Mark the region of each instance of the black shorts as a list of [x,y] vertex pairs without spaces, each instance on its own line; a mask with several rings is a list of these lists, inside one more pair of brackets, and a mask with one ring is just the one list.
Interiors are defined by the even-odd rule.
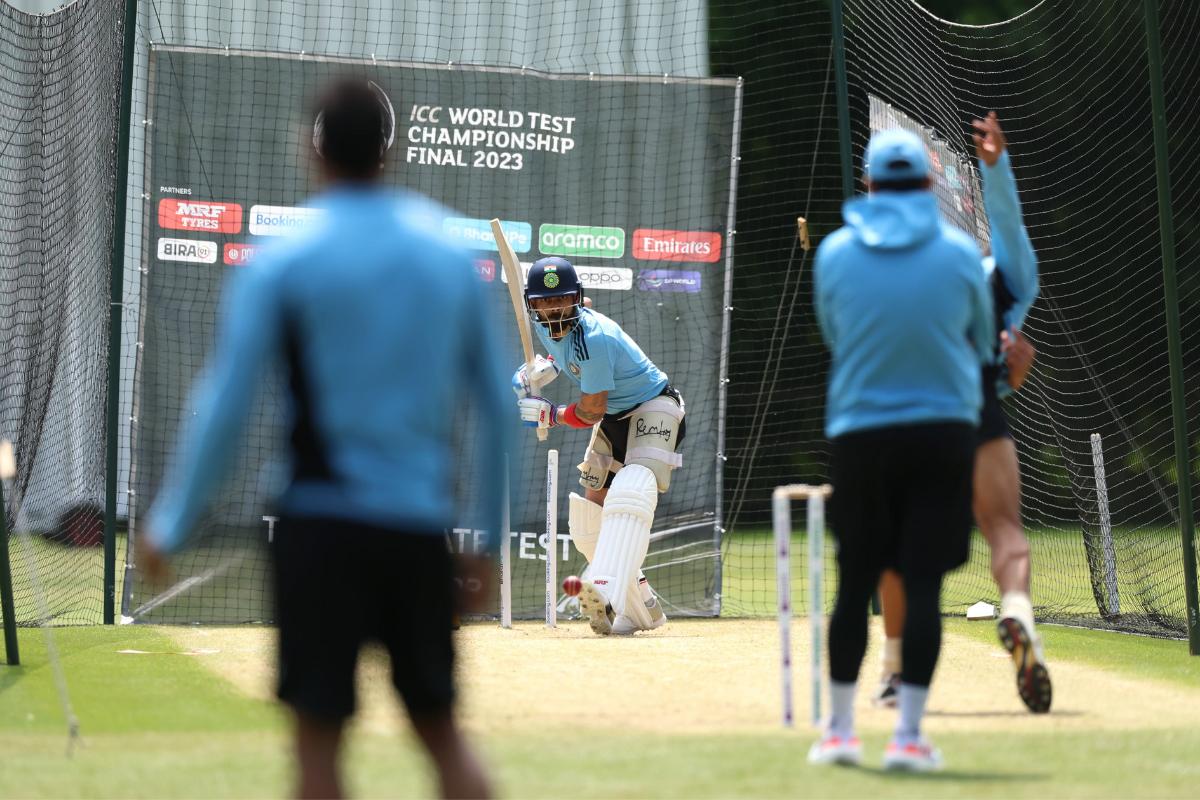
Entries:
[[[631,419],[630,414],[636,407],[613,414],[607,414],[601,419],[600,426],[602,432],[607,439],[612,450],[612,456],[614,460],[623,464],[626,457]],[[679,452],[686,434],[686,416],[680,420],[678,436],[674,448],[675,452]],[[682,405],[683,400],[679,391],[669,384],[659,395],[671,397]],[[616,473],[610,471],[604,483],[604,489],[610,488]]]
[[337,722],[353,714],[355,707],[355,670],[360,648],[370,640],[384,645],[391,659],[393,681],[411,715],[434,715],[448,712],[454,701],[452,623],[455,608],[454,567],[444,536],[385,529],[347,520],[285,517],[276,526],[272,550],[275,573],[276,618],[279,631],[279,698],[300,713]]
[[839,569],[867,575],[890,567],[904,574],[938,576],[966,562],[969,555],[976,428],[965,423],[938,423],[882,428],[845,434],[833,440],[831,472],[834,490],[830,503],[831,526],[838,543]]
[[980,415],[980,422],[977,432],[977,444],[981,445],[998,438],[1011,438],[1011,434],[1003,408],[997,392],[997,382],[1000,378],[1001,368],[994,366],[986,366],[981,371],[983,403]]

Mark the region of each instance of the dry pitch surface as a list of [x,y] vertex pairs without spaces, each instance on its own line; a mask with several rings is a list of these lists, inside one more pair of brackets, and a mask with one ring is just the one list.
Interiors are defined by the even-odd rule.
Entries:
[[[766,733],[780,729],[779,653],[776,623],[768,620],[675,620],[662,630],[629,638],[596,638],[583,623],[566,623],[551,631],[539,623],[519,623],[510,631],[491,624],[470,624],[459,633],[461,712],[465,724],[478,734],[577,731],[582,717],[592,729],[673,733]],[[1051,663],[1055,688],[1054,710],[1047,717],[1028,714],[1015,692],[1010,660],[1001,648],[947,632],[931,698],[927,730],[935,739],[941,732],[1075,733],[1195,728],[1200,717],[1200,689],[1121,675],[1081,663]],[[203,664],[252,697],[272,696],[274,630],[243,627],[164,629]],[[391,692],[385,658],[374,652],[360,665],[359,725],[368,732],[399,731],[405,723]],[[874,622],[857,711],[863,732],[891,730],[895,712],[872,709],[867,698],[877,676],[879,630]],[[809,718],[808,625],[798,619],[793,625],[797,725],[802,732]]]

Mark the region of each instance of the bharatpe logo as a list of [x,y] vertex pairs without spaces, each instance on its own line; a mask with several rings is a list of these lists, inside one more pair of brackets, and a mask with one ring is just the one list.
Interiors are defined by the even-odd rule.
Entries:
[[158,213],[158,224],[161,228],[225,234],[238,233],[241,229],[243,212],[240,204],[195,201],[169,198],[159,200]]
[[[442,230],[446,236],[468,248],[497,251],[497,246],[489,221],[482,219],[452,217],[443,219]],[[502,231],[515,253],[527,253],[532,248],[532,228],[529,223],[503,220],[501,224]]]
[[323,210],[314,208],[255,205],[250,208],[249,233],[258,236],[280,236],[287,235],[310,226],[323,216]]
[[597,227],[551,224],[542,224],[539,228],[539,250],[545,254],[599,258],[620,258],[625,254],[625,233],[620,227]]
[[711,263],[719,260],[721,256],[721,237],[720,233],[648,229],[636,229],[633,234],[633,257],[639,259]]
[[160,260],[207,264],[212,264],[216,262],[218,249],[215,242],[168,238],[159,238],[157,245],[157,256]]
[[700,272],[693,271],[645,270],[638,273],[638,289],[643,291],[700,293],[702,285],[702,276]]

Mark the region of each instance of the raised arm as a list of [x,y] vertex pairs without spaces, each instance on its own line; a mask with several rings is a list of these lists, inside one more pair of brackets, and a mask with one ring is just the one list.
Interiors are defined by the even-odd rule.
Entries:
[[1005,313],[1005,327],[1019,329],[1038,294],[1037,258],[1024,224],[1014,175],[1012,171],[1005,137],[995,112],[991,112],[986,119],[974,121],[974,141],[982,172],[984,201],[991,234],[992,253],[1005,286],[1013,298],[1011,306]]

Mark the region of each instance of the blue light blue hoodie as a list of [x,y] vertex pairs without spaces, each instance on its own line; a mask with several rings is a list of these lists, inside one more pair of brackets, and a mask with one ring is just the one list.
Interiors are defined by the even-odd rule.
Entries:
[[957,421],[977,425],[982,399],[979,368],[993,356],[993,302],[986,283],[977,245],[967,234],[945,223],[938,214],[935,197],[928,191],[894,192],[886,191],[848,200],[843,207],[844,226],[827,237],[818,249],[815,265],[815,304],[822,335],[832,354],[826,409],[826,436],[832,438],[855,431],[908,424]]

